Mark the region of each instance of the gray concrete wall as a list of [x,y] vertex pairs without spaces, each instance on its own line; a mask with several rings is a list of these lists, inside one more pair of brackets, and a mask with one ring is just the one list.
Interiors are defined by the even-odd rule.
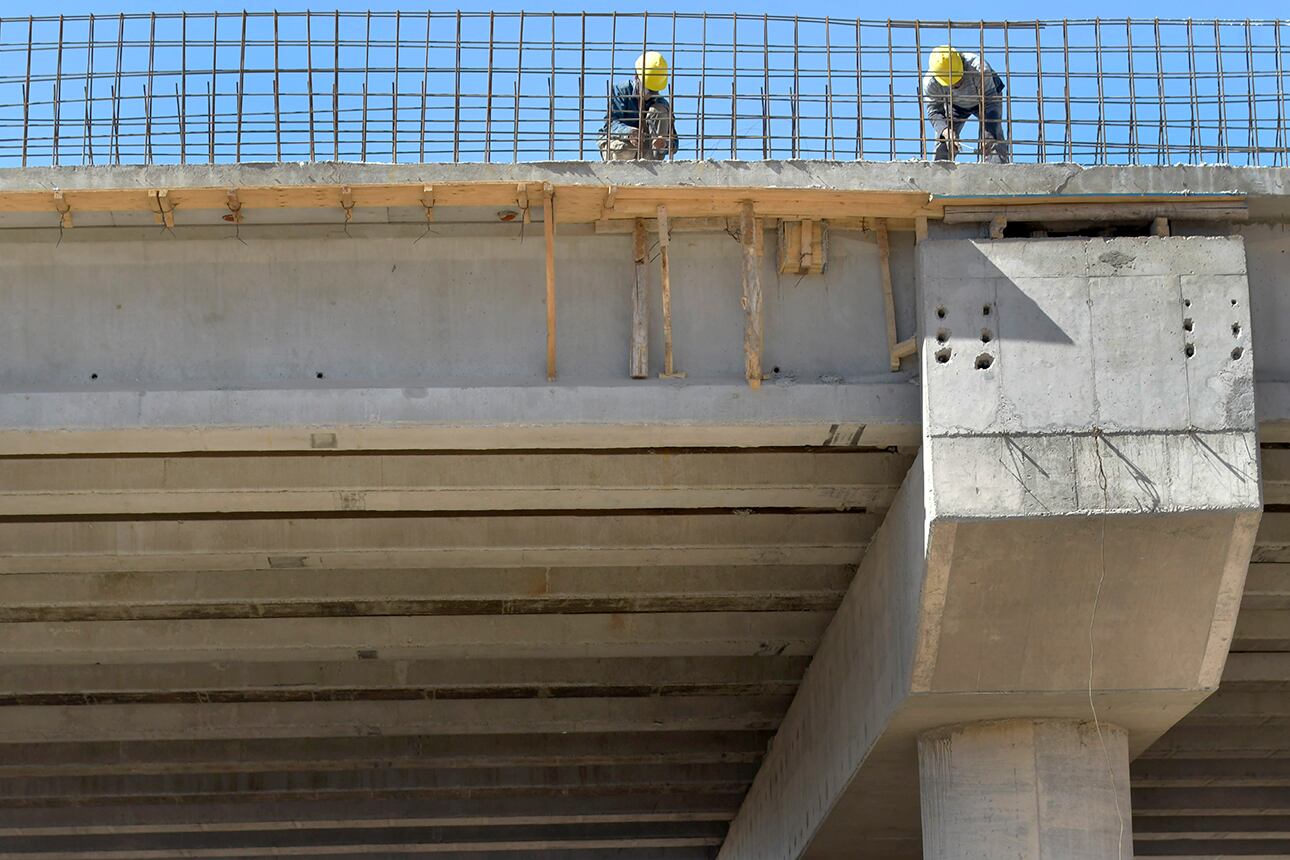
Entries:
[[[541,224],[534,223],[522,240],[519,225],[440,224],[433,235],[412,227],[352,228],[243,229],[239,241],[223,230],[86,229],[59,236],[51,231],[16,231],[0,236],[0,305],[17,311],[0,316],[0,338],[10,356],[0,369],[0,391],[364,386],[403,387],[545,383],[545,308]],[[886,341],[877,246],[871,233],[833,231],[827,272],[820,276],[780,276],[774,269],[774,231],[768,231],[762,276],[765,294],[765,368],[775,379],[802,383],[837,382],[878,375],[887,383]],[[590,384],[625,381],[631,322],[632,249],[630,235],[594,235],[587,227],[563,229],[556,242],[559,382]],[[671,251],[676,362],[691,381],[743,379],[740,244],[724,233],[677,233]],[[894,261],[903,336],[913,335],[911,234],[896,234]],[[662,369],[662,330],[658,262],[652,263],[652,366]]]

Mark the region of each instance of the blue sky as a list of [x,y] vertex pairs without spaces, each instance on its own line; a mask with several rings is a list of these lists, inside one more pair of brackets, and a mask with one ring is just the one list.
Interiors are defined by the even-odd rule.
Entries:
[[[799,0],[788,8],[778,0],[675,0],[664,4],[626,0],[618,0],[605,4],[560,1],[495,3],[467,0],[457,3],[421,3],[373,0],[367,3],[341,3],[342,10],[422,11],[427,10],[520,11],[585,11],[614,9],[618,11],[685,12],[795,13],[805,16],[834,16],[875,20],[891,17],[916,17],[927,19],[964,18],[1032,18],[1038,14],[1044,18],[1077,17],[1149,17],[1162,14],[1171,17],[1213,17],[1216,13],[1239,17],[1265,18],[1286,17],[1290,8],[1284,0],[1247,0],[1234,6],[1224,7],[1200,0],[1175,0],[1166,6],[1154,3],[1127,3],[1122,0],[1087,0],[1069,8],[1053,4],[1036,5],[1032,0],[995,0],[983,6],[945,0],[924,0],[913,7],[894,8],[891,4],[862,4],[824,0]],[[244,0],[240,2],[223,2],[183,0],[62,0],[56,3],[5,2],[4,16],[35,14],[111,14],[122,12],[280,10],[332,9],[336,4],[298,0]]]

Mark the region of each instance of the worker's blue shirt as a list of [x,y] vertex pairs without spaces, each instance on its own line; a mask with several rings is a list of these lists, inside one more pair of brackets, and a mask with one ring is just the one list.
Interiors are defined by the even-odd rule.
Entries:
[[666,98],[656,92],[646,90],[643,97],[639,94],[635,77],[614,88],[609,104],[608,121],[599,131],[604,135],[610,126],[626,126],[631,130],[639,129],[642,120],[650,109],[656,105],[666,108],[670,108]]

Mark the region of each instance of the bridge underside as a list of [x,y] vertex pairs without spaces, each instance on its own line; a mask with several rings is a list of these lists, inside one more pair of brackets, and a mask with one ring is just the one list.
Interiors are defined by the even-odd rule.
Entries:
[[[897,525],[897,491],[921,482],[930,443],[919,390],[942,343],[922,315],[920,247],[929,239],[967,240],[1027,219],[993,197],[1006,189],[1023,205],[1143,206],[1146,212],[1062,210],[1037,221],[1066,226],[1124,217],[1136,237],[1166,211],[1176,233],[1244,237],[1257,353],[1263,512],[1221,687],[1172,728],[1158,739],[1130,724],[1132,831],[1137,856],[1290,855],[1290,474],[1290,351],[1265,319],[1287,311],[1274,274],[1289,249],[1281,173],[1136,172],[1039,167],[925,172],[924,167],[734,166],[621,167],[396,169],[314,165],[296,174],[229,170],[65,171],[58,202],[39,170],[0,176],[4,320],[0,340],[21,345],[0,382],[0,854],[35,859],[202,856],[715,857],[731,834],[764,763],[775,769],[800,735],[775,737],[798,693],[831,670],[807,672],[845,598],[864,586],[866,552]],[[650,233],[649,379],[628,379],[635,219],[655,219],[660,203],[681,219],[670,242],[678,378],[657,379],[663,363],[656,233]],[[866,799],[882,819],[885,857],[921,854],[919,760],[911,748]],[[762,374],[748,385],[739,237],[726,232],[750,199],[765,232],[757,263],[767,306]],[[558,215],[559,375],[546,381],[541,195],[550,182]],[[828,226],[826,270],[785,271],[776,246],[805,220]],[[840,857],[836,814],[795,855]],[[1174,190],[1186,181],[1206,212],[1189,221]],[[879,754],[847,777],[853,791],[872,780]],[[971,325],[971,356],[1002,333]],[[866,666],[889,649],[844,652]],[[846,788],[820,773],[820,798]],[[247,207],[229,224],[229,190]],[[906,340],[928,355],[893,354]],[[687,181],[719,192],[677,191]]]

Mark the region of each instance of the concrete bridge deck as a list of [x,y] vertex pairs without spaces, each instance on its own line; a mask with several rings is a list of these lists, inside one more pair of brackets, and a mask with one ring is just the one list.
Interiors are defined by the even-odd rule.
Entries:
[[[0,341],[9,345],[0,368],[0,856],[34,858],[310,856],[613,857],[968,857],[937,844],[915,737],[926,729],[990,720],[1054,720],[1124,732],[1122,758],[1074,790],[1091,822],[1120,812],[1138,857],[1290,854],[1287,710],[1290,693],[1290,342],[1283,337],[1290,182],[1284,169],[773,163],[633,165],[309,165],[30,169],[0,172]],[[764,335],[757,388],[746,379],[747,271],[737,221],[746,202],[758,221]],[[629,379],[635,220],[648,218],[649,379]],[[659,204],[675,219],[669,246],[676,378],[664,379],[655,218]],[[823,273],[781,272],[780,247],[803,220],[822,233]],[[549,381],[543,194],[553,193],[558,375]],[[912,338],[919,351],[891,367],[893,347]],[[1117,834],[1062,856],[1100,856]],[[958,811],[965,846],[981,825]]]

